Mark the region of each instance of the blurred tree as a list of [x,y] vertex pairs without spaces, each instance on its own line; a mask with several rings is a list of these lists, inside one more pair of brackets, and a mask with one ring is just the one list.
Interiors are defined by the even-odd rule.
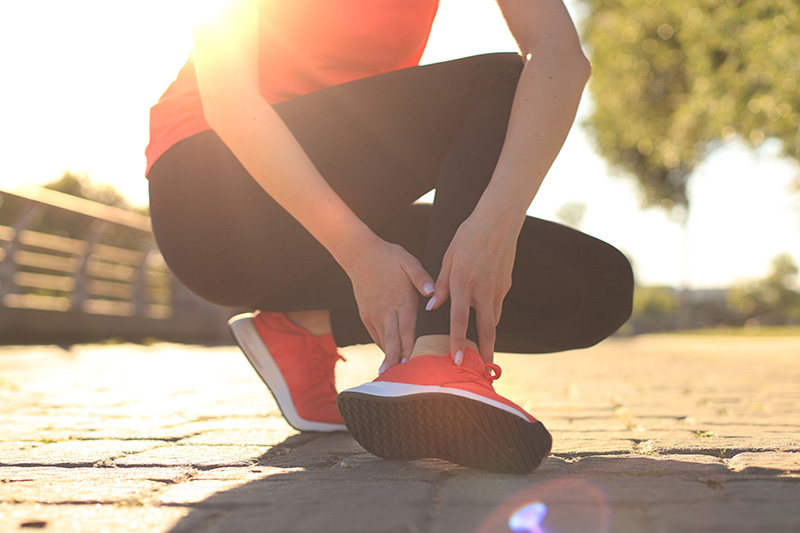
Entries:
[[[132,208],[126,198],[113,186],[93,183],[87,175],[66,171],[57,179],[44,185],[45,188],[126,210],[132,211],[145,215],[149,214],[147,208]],[[27,229],[82,240],[89,236],[93,224],[98,223],[91,220],[72,216],[65,216],[62,212],[48,210]],[[150,239],[149,235],[124,228],[111,226],[103,229],[99,242],[134,249],[141,249],[147,245]],[[5,198],[0,203],[0,225],[12,225],[29,206],[26,202]]]
[[570,201],[565,203],[556,211],[555,216],[559,222],[577,229],[580,229],[586,212],[586,205],[583,203]]
[[594,66],[590,89],[596,105],[587,125],[596,146],[613,168],[638,179],[644,207],[659,206],[671,211],[677,206],[688,209],[687,183],[695,167],[719,144],[737,135],[756,148],[770,137],[780,141],[784,155],[800,161],[800,9],[796,0],[582,0],[589,9],[583,22],[585,39]]
[[65,171],[60,178],[44,185],[44,188],[61,192],[107,205],[124,209],[130,210],[130,206],[126,198],[111,185],[99,185],[91,182],[87,174],[80,175],[69,171]]
[[765,278],[751,282],[741,284],[732,290],[730,296],[730,305],[739,311],[750,321],[756,320],[765,325],[783,324],[800,321],[800,289],[797,278],[799,270],[791,256],[787,254],[782,254],[772,259],[772,268],[770,272]]
[[[111,186],[107,185],[103,186],[92,183],[87,174],[77,174],[66,170],[58,179],[43,185],[44,188],[111,206],[126,209],[128,205],[124,197]],[[86,239],[89,235],[93,225],[97,223],[89,219],[70,216],[66,218],[62,212],[48,210],[42,217],[31,229],[46,233],[54,234],[75,239]],[[109,231],[103,230],[104,241],[108,242],[109,237],[113,240],[114,236],[110,236]]]
[[633,307],[631,320],[635,333],[643,333],[670,330],[675,328],[675,314],[678,304],[678,296],[673,289],[665,287],[636,287],[634,294]]

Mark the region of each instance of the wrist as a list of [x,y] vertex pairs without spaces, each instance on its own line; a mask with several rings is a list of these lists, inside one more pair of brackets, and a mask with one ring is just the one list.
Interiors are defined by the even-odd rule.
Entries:
[[367,258],[371,255],[371,251],[376,249],[382,241],[368,226],[359,220],[349,228],[335,232],[335,236],[327,243],[323,243],[337,262],[349,275]]
[[473,212],[481,221],[484,224],[503,234],[513,235],[517,236],[520,232],[526,217],[526,213],[528,206],[515,202],[493,197],[485,194],[481,199]]

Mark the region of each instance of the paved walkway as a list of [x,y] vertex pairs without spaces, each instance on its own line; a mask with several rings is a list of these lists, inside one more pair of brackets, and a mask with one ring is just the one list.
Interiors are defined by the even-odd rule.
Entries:
[[[0,531],[275,532],[509,532],[509,518],[525,505],[535,513],[547,509],[541,532],[635,531],[660,532],[706,531],[747,532],[800,531],[800,338],[753,339],[649,336],[630,340],[611,340],[589,350],[542,356],[499,355],[504,374],[497,388],[541,418],[554,435],[554,452],[535,473],[524,477],[472,471],[440,461],[390,462],[366,454],[348,435],[297,434],[283,422],[271,397],[235,348],[206,348],[171,345],[0,348]],[[374,346],[346,350],[339,386],[354,385],[372,378],[380,358]],[[532,525],[519,531],[540,531]]]

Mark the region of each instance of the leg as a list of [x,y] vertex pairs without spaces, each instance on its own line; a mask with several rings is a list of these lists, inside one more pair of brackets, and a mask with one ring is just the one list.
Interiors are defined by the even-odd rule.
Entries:
[[[610,335],[629,318],[632,304],[633,282],[630,266],[626,258],[614,248],[603,242],[561,225],[530,217],[526,221],[519,242],[512,289],[504,302],[503,318],[498,326],[498,351],[520,353],[545,353],[591,346]],[[290,320],[316,334],[329,333],[331,329],[328,311],[286,313]],[[434,334],[418,338],[414,355],[448,352],[449,336]]]

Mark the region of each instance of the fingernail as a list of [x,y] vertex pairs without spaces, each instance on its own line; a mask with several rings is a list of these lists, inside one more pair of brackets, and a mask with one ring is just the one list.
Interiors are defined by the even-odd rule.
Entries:
[[463,361],[463,351],[461,350],[456,351],[456,352],[454,361],[456,365],[461,365]]
[[406,363],[408,359],[404,357],[405,358],[402,358],[400,362],[401,364]]
[[386,370],[386,361],[384,360],[379,369],[379,375],[385,372]]
[[430,295],[434,293],[435,287],[432,283],[425,283],[423,287],[423,291],[426,295]]
[[434,296],[430,298],[425,307],[426,311],[430,311],[433,307],[435,304],[437,300],[436,296]]

